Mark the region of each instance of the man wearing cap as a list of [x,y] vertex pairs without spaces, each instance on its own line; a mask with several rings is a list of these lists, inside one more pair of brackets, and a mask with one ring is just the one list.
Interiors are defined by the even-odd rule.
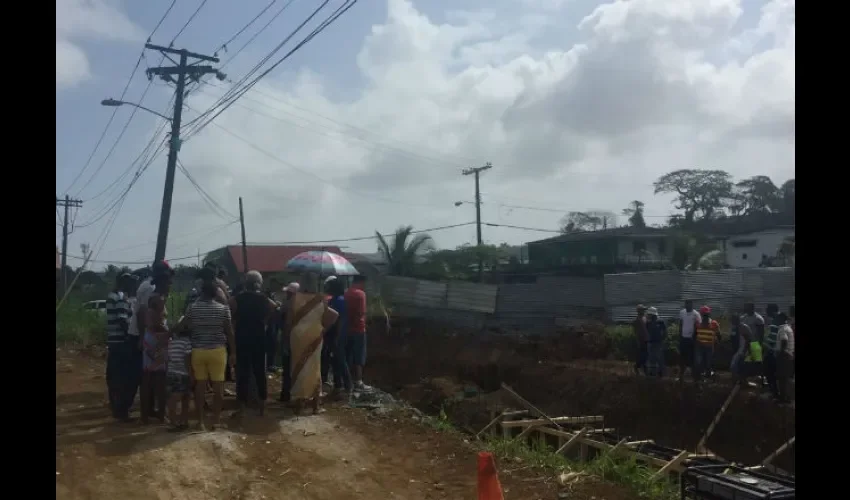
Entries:
[[135,358],[136,344],[130,336],[129,331],[133,313],[131,304],[129,300],[129,292],[134,285],[136,280],[134,276],[128,273],[124,273],[117,277],[115,289],[107,295],[106,304],[107,338],[108,354],[107,358],[106,379],[108,389],[110,409],[114,418],[124,421],[129,420],[129,411],[136,395],[138,381],[134,387],[134,374],[133,365]]
[[705,304],[698,310],[702,321],[696,326],[695,337],[695,355],[693,371],[695,380],[697,382],[701,381],[703,377],[709,375],[711,370],[714,350],[719,334],[719,325],[716,321],[711,319],[711,308]]
[[637,316],[632,323],[632,327],[638,344],[638,352],[637,359],[634,366],[634,370],[635,374],[639,374],[641,370],[647,375],[648,341],[648,334],[646,326],[645,306],[641,304],[636,307]]
[[665,343],[667,336],[667,327],[665,323],[658,318],[658,310],[654,307],[649,307],[646,311],[646,320],[648,355],[647,366],[648,374],[652,376],[664,377],[665,362],[664,358],[665,348]]

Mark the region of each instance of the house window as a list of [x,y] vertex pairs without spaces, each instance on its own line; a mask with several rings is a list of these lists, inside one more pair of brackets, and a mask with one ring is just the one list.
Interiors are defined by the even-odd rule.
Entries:
[[742,256],[742,260],[747,260],[747,256],[748,257],[747,253],[743,253]]
[[666,253],[666,240],[662,239],[658,241],[657,245],[658,249],[658,253],[661,255],[665,255]]
[[590,263],[592,264],[596,264],[597,262],[597,257],[594,255],[590,257]]
[[646,242],[644,241],[633,241],[633,253],[635,254],[639,254],[645,251],[646,249]]

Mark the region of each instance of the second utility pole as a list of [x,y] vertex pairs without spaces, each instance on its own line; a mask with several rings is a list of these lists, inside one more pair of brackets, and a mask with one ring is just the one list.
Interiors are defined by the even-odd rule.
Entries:
[[[214,73],[219,74],[216,69],[210,66],[200,66],[195,63],[188,65],[188,57],[204,61],[219,62],[218,58],[189,52],[184,49],[175,49],[146,43],[145,48],[160,51],[166,58],[168,54],[180,55],[179,64],[175,66],[148,68],[147,73],[149,79],[154,75],[161,77],[165,81],[176,84],[174,110],[173,116],[171,120],[171,133],[164,191],[154,261],[159,261],[165,258],[166,246],[170,217],[175,173],[177,161],[177,155],[180,148],[180,131],[185,88],[187,76],[192,80],[197,82],[204,75]],[[177,75],[176,82],[172,75]]]
[[245,227],[242,197],[239,197],[239,214],[241,229],[242,249],[243,271],[243,275],[248,272],[248,262],[247,249]]
[[488,161],[484,166],[465,169],[462,172],[463,175],[475,175],[475,194],[476,216],[477,241],[478,257],[478,268],[479,282],[483,282],[483,260],[481,254],[481,248],[483,244],[481,222],[481,201],[479,180],[479,176],[481,172],[492,168],[492,164]]
[[61,263],[60,275],[62,292],[64,294],[67,290],[67,279],[68,277],[66,272],[67,260],[67,248],[69,229],[69,207],[80,208],[82,205],[82,200],[72,199],[67,195],[62,199],[56,196],[56,207],[60,206],[64,207],[63,230],[62,244]]

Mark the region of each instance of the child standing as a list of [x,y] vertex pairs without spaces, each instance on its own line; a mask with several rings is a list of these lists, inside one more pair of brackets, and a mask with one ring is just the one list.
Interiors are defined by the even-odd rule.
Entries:
[[[172,431],[181,431],[189,428],[189,403],[191,395],[192,378],[191,373],[191,344],[189,332],[184,329],[175,334],[168,345],[167,386],[169,395],[168,404],[169,417],[172,424]],[[179,420],[177,414],[177,401],[181,402],[181,414]]]
[[165,318],[165,301],[163,297],[155,294],[149,298],[147,310],[147,330],[144,334],[143,343],[143,371],[141,403],[141,422],[147,424],[156,407],[155,417],[164,423],[165,419],[167,354],[169,334]]

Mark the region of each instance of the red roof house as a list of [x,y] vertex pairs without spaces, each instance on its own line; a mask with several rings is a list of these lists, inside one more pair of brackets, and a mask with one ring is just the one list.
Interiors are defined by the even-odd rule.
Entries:
[[[283,272],[287,262],[300,253],[313,250],[330,252],[345,256],[341,249],[336,246],[247,245],[248,270],[255,270],[264,274],[271,273]],[[243,268],[243,254],[241,245],[232,245],[213,251],[208,254],[206,261],[213,261],[227,269],[229,274],[246,272]]]

